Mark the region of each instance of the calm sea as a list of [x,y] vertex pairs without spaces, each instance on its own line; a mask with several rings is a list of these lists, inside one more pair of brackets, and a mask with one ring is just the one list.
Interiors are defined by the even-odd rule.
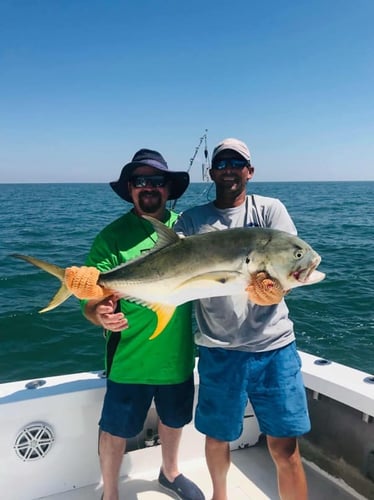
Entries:
[[[77,299],[72,298],[55,310],[41,315],[38,310],[47,304],[59,286],[56,279],[22,261],[11,258],[10,253],[24,253],[49,261],[63,267],[82,264],[94,237],[99,230],[130,207],[119,199],[107,184],[2,184],[0,188],[0,381],[13,381],[103,368],[104,341],[100,330],[90,324],[82,317]],[[374,230],[373,226],[374,182],[257,183],[251,182],[248,186],[251,192],[279,198],[285,203],[298,228],[299,235],[310,243],[323,257],[319,269],[327,274],[326,280],[319,284],[294,290],[286,298],[294,324],[299,348],[307,352],[369,372],[374,374],[374,293],[373,280]],[[214,192],[207,184],[197,183],[191,185],[175,209],[180,210],[213,198]]]

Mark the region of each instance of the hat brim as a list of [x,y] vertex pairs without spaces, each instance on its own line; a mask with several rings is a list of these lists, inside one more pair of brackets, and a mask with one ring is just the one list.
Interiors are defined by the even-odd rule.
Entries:
[[120,177],[117,181],[110,182],[110,185],[116,194],[126,201],[131,203],[133,201],[128,188],[128,182],[132,175],[132,172],[138,167],[146,165],[151,166],[156,169],[167,175],[167,176],[170,181],[170,190],[168,198],[170,200],[179,199],[186,190],[189,184],[190,178],[188,172],[174,172],[169,170],[159,162],[151,160],[139,162],[130,162],[123,167]]

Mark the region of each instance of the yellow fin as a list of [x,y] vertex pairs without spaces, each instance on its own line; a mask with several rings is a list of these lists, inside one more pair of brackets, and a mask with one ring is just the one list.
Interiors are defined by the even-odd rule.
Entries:
[[169,322],[173,315],[176,308],[177,307],[173,305],[157,304],[153,304],[149,307],[157,314],[157,326],[155,330],[149,338],[149,340],[152,340],[158,336],[165,328]]
[[12,254],[13,257],[23,260],[43,270],[59,279],[61,281],[62,285],[48,305],[38,312],[44,313],[57,307],[66,300],[72,295],[71,291],[65,286],[64,279],[65,273],[65,269],[55,265],[39,259],[33,257],[20,254]]
[[70,290],[63,284],[53,298],[46,307],[39,311],[39,313],[43,313],[51,310],[57,307],[70,297],[72,294]]
[[64,277],[65,271],[63,268],[39,259],[33,257],[20,254],[11,254],[11,256],[25,261],[30,263],[35,266],[43,270],[59,279],[62,283],[64,281]]

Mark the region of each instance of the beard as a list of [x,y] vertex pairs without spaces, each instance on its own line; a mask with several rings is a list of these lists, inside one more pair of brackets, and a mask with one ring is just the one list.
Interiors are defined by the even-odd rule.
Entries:
[[163,201],[160,192],[156,190],[152,191],[144,191],[139,193],[139,197],[138,201],[140,209],[147,214],[151,214],[157,212],[162,206]]

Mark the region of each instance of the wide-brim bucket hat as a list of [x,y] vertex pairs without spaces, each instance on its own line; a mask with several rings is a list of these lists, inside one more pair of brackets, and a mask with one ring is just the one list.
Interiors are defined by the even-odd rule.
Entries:
[[184,193],[188,186],[190,180],[188,172],[180,171],[173,171],[169,170],[167,163],[161,154],[156,151],[148,149],[142,149],[136,152],[131,162],[125,165],[122,169],[119,180],[110,182],[110,185],[116,194],[126,201],[131,202],[133,201],[129,192],[128,184],[133,172],[137,167],[144,166],[150,166],[166,174],[170,182],[169,194],[168,199],[172,200],[177,199]]

